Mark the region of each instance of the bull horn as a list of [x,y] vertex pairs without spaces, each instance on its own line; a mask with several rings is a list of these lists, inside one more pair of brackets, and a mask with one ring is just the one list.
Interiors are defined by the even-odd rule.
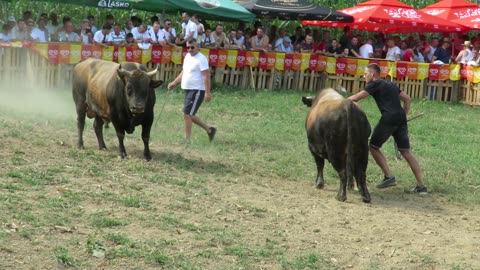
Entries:
[[121,66],[120,66],[117,71],[117,73],[121,78],[125,77],[129,78],[130,77],[132,73],[128,71],[121,68]]
[[158,64],[157,67],[153,70],[149,72],[145,73],[148,75],[146,76],[153,77],[156,75],[156,74],[158,70]]

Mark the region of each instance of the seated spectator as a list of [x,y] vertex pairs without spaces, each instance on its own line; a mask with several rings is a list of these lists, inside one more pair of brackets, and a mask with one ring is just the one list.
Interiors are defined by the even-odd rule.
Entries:
[[136,43],[134,37],[132,33],[128,33],[127,35],[126,33],[126,45],[135,45]]
[[0,42],[10,42],[11,40],[11,28],[9,24],[3,24],[2,28],[2,32],[0,34]]
[[213,46],[216,48],[228,48],[229,41],[225,33],[224,34],[224,29],[223,25],[217,25],[215,31],[214,30],[211,34],[212,39],[211,42],[211,46]]
[[458,63],[465,64],[473,58],[473,53],[471,49],[471,42],[469,41],[465,41],[463,44],[463,50],[460,51],[457,56],[455,60],[455,63]]
[[367,38],[366,43],[359,48],[359,53],[362,58],[373,58],[374,56],[373,44],[373,40],[371,38]]
[[124,32],[122,32],[121,25],[119,24],[114,24],[113,29],[113,30],[110,34],[112,42],[112,45],[117,46],[125,46],[126,44],[126,40]]
[[294,48],[291,41],[291,38],[287,36],[284,36],[284,37],[281,44],[278,46],[276,50],[280,52],[294,52]]
[[162,46],[165,46],[167,43],[165,37],[165,33],[161,28],[160,22],[156,21],[153,24],[152,28],[149,30],[149,34],[150,40],[149,38],[150,43],[154,44],[158,44]]
[[85,18],[85,19],[82,20],[81,30],[80,28],[79,34],[81,41],[84,44],[92,44],[93,42],[93,34],[91,30],[90,29],[90,25],[89,20]]
[[104,24],[102,28],[102,30],[97,31],[94,36],[93,39],[93,44],[95,45],[99,45],[105,47],[107,47],[111,45],[112,43],[112,39],[110,33],[112,27],[110,25],[106,24]]
[[36,42],[47,42],[49,38],[49,34],[48,31],[46,27],[46,22],[44,19],[40,18],[38,21],[38,26],[35,28],[33,28],[31,33],[30,34],[32,40]]
[[331,55],[335,56],[340,55],[344,52],[343,51],[340,45],[337,40],[338,39],[332,39],[331,41],[331,45],[327,47],[327,55]]
[[250,39],[251,45],[251,49],[254,50],[260,50],[267,51],[268,49],[269,44],[269,40],[268,36],[264,34],[264,32],[262,28],[257,28],[257,33],[256,35],[251,37]]
[[201,48],[210,48],[212,45],[213,47],[212,43],[214,44],[215,42],[215,41],[211,34],[212,34],[212,32],[210,28],[206,28],[204,33],[202,35]]
[[75,32],[73,32],[74,28],[73,24],[71,21],[67,21],[65,25],[65,30],[58,33],[58,41],[61,42],[81,42],[81,39],[79,35]]

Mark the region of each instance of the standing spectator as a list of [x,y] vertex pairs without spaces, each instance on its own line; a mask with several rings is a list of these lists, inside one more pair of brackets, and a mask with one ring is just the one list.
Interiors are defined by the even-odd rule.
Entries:
[[105,47],[107,47],[111,45],[112,41],[110,33],[112,28],[110,25],[106,24],[104,24],[102,28],[102,30],[97,31],[94,36],[93,39],[93,44],[95,45],[99,45]]
[[310,35],[306,35],[304,40],[298,45],[298,47],[297,51],[301,53],[311,53],[315,52],[313,50],[314,43],[313,45],[313,37]]
[[65,25],[65,30],[58,33],[58,41],[61,42],[81,42],[81,38],[80,37],[77,33],[73,31],[74,29],[73,23],[70,21],[68,21]]
[[451,55],[449,49],[450,46],[450,42],[446,39],[445,39],[440,47],[436,49],[432,59],[432,63],[445,64],[449,64],[451,59]]
[[48,32],[52,34],[57,33],[58,28],[60,28],[60,25],[58,21],[58,17],[56,13],[52,12],[49,17],[49,21],[47,25]]
[[2,28],[2,32],[0,34],[0,41],[3,42],[10,42],[12,38],[11,33],[11,28],[9,24],[3,24]]
[[243,35],[243,31],[241,29],[237,29],[233,38],[233,46],[232,44],[231,48],[234,48],[242,50],[245,49],[245,39]]
[[393,39],[389,39],[387,42],[387,46],[388,48],[385,59],[387,60],[396,61],[400,61],[400,51],[399,47],[395,46],[394,40]]
[[23,18],[25,21],[26,22],[30,19],[34,20],[33,19],[32,16],[32,12],[28,10],[24,12],[23,13]]
[[38,21],[38,27],[34,28],[30,34],[33,41],[38,42],[47,42],[49,38],[49,34],[47,29],[46,26],[46,22],[44,19],[40,18]]
[[353,37],[353,33],[351,31],[349,26],[345,26],[343,29],[343,33],[341,37],[340,38],[340,43],[343,48],[348,48],[350,41]]
[[134,35],[135,41],[140,48],[145,49],[149,48],[150,44],[150,35],[147,29],[147,28],[146,24],[142,23],[138,28],[138,29],[137,33],[134,33]]
[[187,144],[190,143],[192,124],[193,123],[203,128],[207,132],[210,142],[214,139],[216,132],[216,128],[209,125],[199,118],[196,114],[204,98],[208,103],[211,99],[210,88],[210,72],[208,60],[203,54],[199,53],[198,45],[196,43],[196,39],[193,38],[187,41],[187,48],[188,52],[184,60],[182,71],[174,80],[167,85],[169,90],[181,82],[181,87],[185,92],[185,96],[183,112],[185,131],[185,140]]
[[88,19],[84,18],[82,21],[82,23],[81,28],[79,33],[81,41],[84,44],[92,44],[93,42],[93,34],[90,29],[90,24]]
[[167,42],[167,43],[171,44],[175,43],[176,37],[176,32],[174,28],[172,27],[172,23],[170,19],[169,20],[168,18],[164,20],[164,30],[163,28],[165,38]]
[[385,39],[383,34],[381,33],[375,35],[376,41],[374,45],[373,44],[374,50],[374,58],[382,59],[385,58],[385,50],[386,52],[385,45]]
[[24,20],[19,18],[17,26],[17,31],[13,33],[12,34],[13,39],[21,41],[24,41],[28,39],[28,33],[26,24]]
[[286,36],[285,36],[282,41],[282,43],[278,46],[276,50],[280,52],[294,52],[294,48],[291,42],[291,41],[290,37]]
[[278,35],[278,39],[276,40],[274,45],[274,49],[276,49],[283,43],[284,39],[285,36],[286,38],[286,32],[285,28],[280,28],[279,31]]
[[125,34],[131,33],[133,26],[132,20],[127,20],[125,24],[125,26],[124,30],[123,30]]
[[406,50],[402,59],[404,60],[402,61],[415,62],[424,62],[423,49],[423,42],[416,42],[418,43],[412,45],[409,49]]
[[343,52],[341,46],[338,42],[337,39],[332,39],[331,41],[331,45],[327,47],[327,54],[335,56],[340,56]]
[[225,33],[224,34],[224,29],[223,25],[219,25],[221,24],[217,25],[215,30],[211,35],[212,38],[211,43],[215,48],[228,48],[229,41]]
[[[374,99],[381,113],[381,117],[371,136],[369,147],[370,152],[376,162],[382,170],[384,174],[384,179],[376,188],[384,188],[396,185],[396,180],[391,171],[384,155],[380,149],[391,135],[397,144],[400,152],[408,163],[417,180],[416,187],[411,191],[418,194],[427,194],[427,189],[424,184],[422,172],[418,162],[411,152],[408,133],[407,116],[410,109],[411,101],[410,97],[405,92],[400,90],[398,86],[391,82],[380,78],[380,67],[376,64],[369,64],[365,69],[365,73],[364,77],[367,83],[365,89],[349,97],[350,100],[356,102],[371,95]],[[403,100],[403,109],[401,102]]]
[[11,29],[13,36],[15,32],[18,31],[17,23],[15,17],[13,16],[9,16],[7,20],[7,24],[9,25],[10,31]]
[[113,28],[115,22],[114,17],[112,14],[108,14],[107,13],[106,18],[105,24],[109,25]]
[[96,34],[98,30],[96,26],[95,25],[95,17],[92,15],[88,15],[87,18],[89,21],[90,28],[91,32]]
[[365,58],[373,58],[374,56],[374,52],[372,44],[373,44],[373,40],[371,38],[367,38],[366,43],[360,47],[359,51],[360,57]]
[[348,56],[351,57],[355,57],[360,58],[361,56],[359,53],[358,42],[358,38],[356,37],[352,37],[350,44],[349,42],[346,48],[348,49]]
[[439,39],[435,37],[433,37],[429,45],[425,40],[424,43],[424,50],[425,62],[431,63],[435,52],[439,46]]
[[403,57],[406,50],[409,48],[406,41],[400,41],[400,46],[399,44],[400,52],[400,59],[404,59],[404,57]]
[[182,13],[182,33],[180,37],[176,39],[175,43],[178,45],[182,46],[186,46],[186,41],[192,39],[192,38],[197,39],[198,31],[197,26],[191,19],[190,21],[190,16],[186,13]]
[[114,23],[113,30],[110,34],[112,42],[112,45],[117,46],[125,46],[126,44],[126,40],[125,33],[122,31],[121,26],[120,24],[115,24]]
[[203,35],[202,36],[201,48],[209,48],[215,44],[215,41],[213,37],[212,36],[212,32],[210,28],[206,28],[206,29]]
[[160,23],[157,21],[153,23],[152,29],[150,29],[149,34],[150,39],[149,42],[153,44],[158,44],[164,46],[167,44],[165,38],[165,32],[161,29]]
[[303,28],[301,26],[297,26],[294,35],[291,37],[292,43],[295,49],[305,38]]
[[200,20],[199,16],[195,14],[196,15],[192,15],[192,21],[196,24],[197,28],[197,44],[201,45],[202,36],[204,32],[204,26],[200,21]]
[[250,39],[251,45],[251,49],[254,50],[260,50],[267,51],[269,46],[269,40],[268,36],[264,34],[264,32],[262,28],[257,28],[257,33],[256,35],[251,37]]
[[459,52],[455,60],[455,63],[458,63],[465,64],[473,58],[473,53],[471,49],[471,43],[470,41],[466,41],[463,43],[463,47],[464,49]]

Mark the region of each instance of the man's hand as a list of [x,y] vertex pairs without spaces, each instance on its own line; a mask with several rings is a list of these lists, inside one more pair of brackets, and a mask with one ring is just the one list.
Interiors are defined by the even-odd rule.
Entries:
[[173,81],[169,83],[167,89],[169,90],[173,89],[176,85],[175,81]]
[[210,102],[211,98],[211,96],[210,92],[206,92],[205,95],[205,100],[208,102]]

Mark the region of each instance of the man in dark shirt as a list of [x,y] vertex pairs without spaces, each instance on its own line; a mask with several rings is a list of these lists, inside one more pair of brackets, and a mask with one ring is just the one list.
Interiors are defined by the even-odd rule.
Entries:
[[329,54],[338,55],[342,54],[343,51],[340,45],[337,41],[336,39],[332,39],[331,44],[331,45],[327,47],[327,53]]
[[[377,185],[377,188],[384,188],[396,185],[396,180],[391,171],[383,154],[380,149],[390,136],[393,136],[400,152],[409,165],[416,178],[417,184],[412,192],[420,194],[427,194],[427,189],[423,182],[423,176],[419,165],[416,159],[412,154],[410,150],[407,121],[407,115],[409,111],[411,103],[410,97],[404,92],[399,89],[394,83],[380,78],[380,67],[376,64],[369,64],[365,69],[364,77],[367,83],[365,89],[349,97],[349,99],[356,102],[370,95],[374,98],[377,105],[381,113],[381,117],[372,134],[370,141],[369,148],[372,155],[376,162],[382,170],[385,177],[381,183]],[[400,100],[404,101],[402,109]]]
[[441,46],[442,47],[440,47],[436,49],[432,59],[432,63],[436,61],[440,61],[445,64],[449,64],[450,63],[451,55],[449,50],[450,44],[447,40],[444,40]]

